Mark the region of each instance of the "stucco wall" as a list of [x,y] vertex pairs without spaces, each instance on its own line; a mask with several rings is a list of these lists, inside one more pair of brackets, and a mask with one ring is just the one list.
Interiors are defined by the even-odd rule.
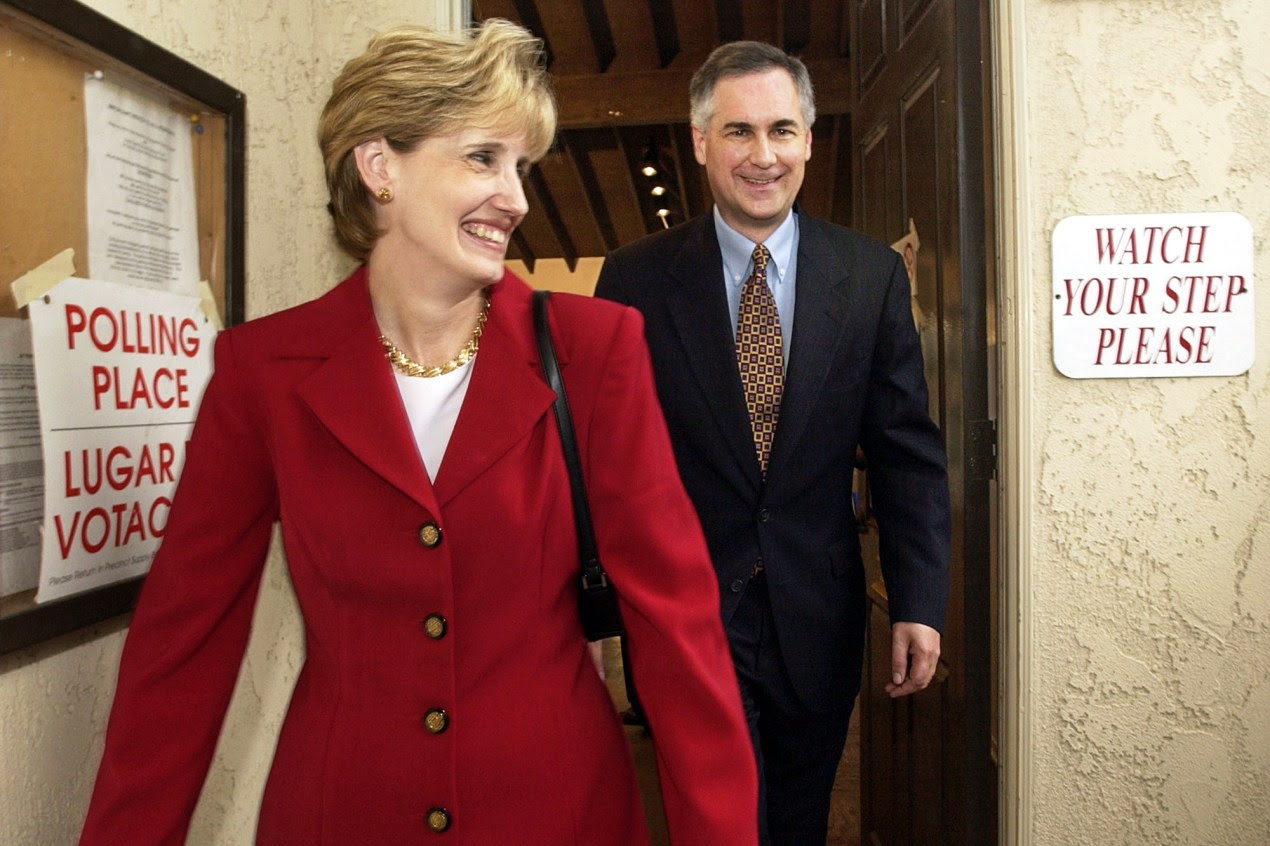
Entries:
[[1073,214],[1221,211],[1242,212],[1253,224],[1259,282],[1270,269],[1270,189],[1270,6],[1259,0],[1019,0],[1024,45],[1018,102],[1027,123],[1022,161],[1030,275],[1020,296],[1032,325],[1030,395],[1018,398],[1032,437],[1024,457],[1032,501],[1030,546],[1022,553],[1032,647],[1029,671],[1031,807],[1024,843],[1270,844],[1270,400],[1270,289],[1257,291],[1256,361],[1248,375],[1227,378],[1070,380],[1056,372],[1051,359],[1050,234],[1058,220]]
[[[349,265],[330,240],[320,162],[315,143],[316,118],[338,66],[363,48],[371,32],[402,21],[450,27],[456,20],[458,4],[444,0],[362,0],[354,4],[325,0],[267,4],[252,0],[87,0],[87,5],[245,92],[247,104],[247,316],[265,314],[312,297],[329,287]],[[69,844],[75,841],[99,758],[124,631],[122,620],[0,658],[0,841],[9,844]],[[304,651],[289,585],[276,553],[268,569],[249,655],[190,838],[194,844],[241,844],[251,842],[258,799],[272,752],[274,735]]]

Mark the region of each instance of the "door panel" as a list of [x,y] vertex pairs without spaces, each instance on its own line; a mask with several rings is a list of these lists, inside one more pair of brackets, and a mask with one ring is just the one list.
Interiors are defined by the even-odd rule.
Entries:
[[[875,534],[863,537],[871,598],[868,646],[860,706],[863,842],[883,844],[995,843],[996,770],[991,764],[987,709],[992,696],[986,664],[992,654],[986,608],[977,598],[991,593],[992,543],[988,530],[989,483],[966,472],[976,457],[990,396],[986,363],[987,283],[982,244],[987,234],[966,230],[968,222],[983,226],[987,187],[983,182],[982,113],[975,111],[968,122],[964,104],[981,102],[982,90],[967,92],[967,66],[981,67],[982,55],[970,57],[957,29],[982,15],[981,0],[856,0],[852,44],[858,88],[853,115],[853,182],[857,187],[853,225],[889,244],[914,230],[920,242],[914,273],[914,314],[922,343],[933,417],[942,429],[948,451],[953,508],[951,586],[940,669],[929,690],[894,702],[883,692],[890,668],[890,631]],[[965,163],[976,156],[980,166],[968,169]],[[966,178],[969,171],[979,174],[977,183]]]

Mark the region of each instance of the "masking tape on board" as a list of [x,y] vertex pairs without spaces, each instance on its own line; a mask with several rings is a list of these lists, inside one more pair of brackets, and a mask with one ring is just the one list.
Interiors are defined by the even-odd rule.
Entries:
[[206,280],[201,280],[198,285],[200,300],[200,308],[213,325],[217,332],[221,331],[224,327],[217,307],[215,295],[210,285]]
[[52,258],[20,277],[11,284],[11,289],[18,308],[24,307],[34,300],[40,298],[51,288],[66,278],[75,275],[73,262],[74,252],[73,248],[67,248]]

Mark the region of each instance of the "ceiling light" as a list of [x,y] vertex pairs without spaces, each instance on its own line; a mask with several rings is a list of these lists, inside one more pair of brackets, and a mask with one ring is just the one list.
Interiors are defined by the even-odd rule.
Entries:
[[642,159],[643,163],[641,171],[645,176],[650,177],[656,176],[660,171],[660,163],[655,144],[653,138],[649,137]]

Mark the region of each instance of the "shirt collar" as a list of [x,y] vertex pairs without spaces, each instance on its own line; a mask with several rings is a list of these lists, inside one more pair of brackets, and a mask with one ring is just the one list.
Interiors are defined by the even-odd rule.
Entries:
[[[735,287],[742,286],[752,270],[751,257],[756,244],[729,226],[723,219],[716,204],[713,210],[714,224],[723,259],[727,285]],[[792,254],[798,233],[797,214],[792,210],[764,243],[769,252],[768,277],[769,284],[784,285],[786,273],[792,262]]]

